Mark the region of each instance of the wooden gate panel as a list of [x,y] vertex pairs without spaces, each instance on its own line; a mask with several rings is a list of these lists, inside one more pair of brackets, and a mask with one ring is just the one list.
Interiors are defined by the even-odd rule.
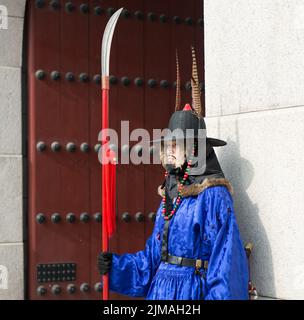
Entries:
[[[116,60],[117,66],[117,76],[121,83],[119,93],[117,97],[117,103],[114,107],[116,126],[117,131],[121,136],[120,123],[121,120],[128,120],[130,133],[135,129],[144,127],[144,112],[143,87],[138,87],[133,83],[136,77],[143,77],[144,62],[142,41],[143,37],[143,23],[137,19],[121,17],[117,34],[117,51],[119,55]],[[144,181],[144,171],[143,166],[133,165],[130,160],[130,165],[121,164],[118,168],[118,186],[117,190],[118,200],[118,212],[119,252],[122,253],[142,250],[144,245],[144,223],[136,220],[136,213],[144,214],[144,191],[143,187]],[[118,0],[117,7],[125,7],[130,13],[134,13],[138,9],[142,8],[143,0],[125,1]],[[128,212],[130,216],[130,222],[127,222],[122,219],[123,212]],[[125,85],[121,82],[124,77],[128,77],[130,81],[130,85]],[[135,142],[130,141],[130,145],[134,146]]]
[[[203,63],[203,29],[196,25],[203,5],[201,1],[186,3],[180,0],[160,1],[128,0],[61,0],[58,7],[52,5],[57,1],[44,1],[44,6],[37,8],[36,1],[30,0],[28,8],[28,41],[29,129],[29,298],[34,299],[101,299],[100,293],[95,292],[95,286],[100,280],[96,267],[96,256],[101,248],[101,223],[95,220],[95,214],[101,211],[101,167],[95,147],[98,143],[98,133],[101,127],[101,98],[100,83],[95,82],[100,74],[100,52],[101,38],[109,16],[109,9],[123,7],[129,11],[129,17],[121,16],[117,25],[112,45],[110,73],[118,80],[110,86],[110,127],[118,131],[120,147],[120,120],[130,120],[130,130],[141,128],[148,129],[152,135],[152,128],[165,128],[174,109],[175,99],[175,90],[172,86],[176,76],[174,49],[178,47],[183,86],[191,78],[191,43],[196,46],[199,66]],[[157,193],[157,187],[163,180],[163,167],[153,165],[127,165],[119,164],[117,168],[117,232],[110,241],[110,250],[121,254],[142,250],[153,228],[150,212],[156,212],[161,200]],[[76,263],[76,279],[66,277],[60,281],[49,279],[44,283],[38,282],[37,265],[42,264],[62,267],[62,263]],[[191,91],[183,89],[182,105],[190,100]],[[52,144],[56,141],[61,145],[60,151],[52,151]],[[73,153],[66,149],[68,143],[74,143],[76,148]],[[71,223],[67,221],[67,215],[73,213],[76,221]],[[111,292],[110,298],[123,299],[128,298]],[[188,16],[193,18],[193,25],[189,26],[184,22]],[[75,285],[76,292],[72,294],[67,291],[70,284]],[[52,80],[54,70],[60,72],[60,79]],[[134,85],[135,78],[143,79],[143,86]],[[59,223],[52,222],[55,213],[62,217]],[[135,16],[136,11],[143,11],[143,20]],[[182,20],[180,24],[174,22],[173,16],[179,16]],[[62,291],[58,294],[52,291],[57,284]],[[72,82],[66,78],[68,72],[75,76]],[[150,87],[150,79],[156,79],[156,87]],[[43,294],[36,291],[42,286],[48,291]],[[81,220],[83,212],[87,214],[89,221]],[[46,149],[39,151],[40,142],[44,142]],[[162,14],[167,16],[167,22],[161,23]],[[127,211],[130,218],[129,222],[123,219]],[[43,215],[46,221],[37,220],[39,214]],[[84,284],[88,284],[87,290],[80,291]],[[45,77],[40,79],[41,73],[43,69]],[[123,82],[127,77],[131,83]],[[74,10],[69,11],[71,2]],[[137,142],[130,142],[132,147]]]
[[[29,98],[29,121],[28,125],[29,131],[29,150],[28,154],[29,160],[28,165],[29,175],[29,214],[28,218],[29,234],[29,264],[30,268],[29,285],[29,297],[36,299],[39,297],[36,292],[37,288],[37,271],[36,266],[39,261],[45,261],[49,254],[55,254],[55,248],[49,245],[58,238],[54,231],[54,226],[50,224],[52,214],[58,210],[57,204],[61,201],[60,164],[56,153],[47,155],[46,152],[38,152],[37,147],[43,149],[43,146],[47,146],[47,151],[54,138],[58,138],[59,134],[60,120],[58,116],[60,109],[60,98],[58,84],[50,80],[48,76],[55,69],[59,70],[60,66],[60,55],[57,49],[59,44],[60,26],[60,15],[47,11],[40,12],[35,6],[33,1],[29,3],[30,13],[29,20],[28,39],[31,44],[29,47],[28,76]],[[47,220],[42,224],[37,224],[38,218]],[[45,80],[38,80],[38,77],[43,78]],[[53,122],[47,120],[53,118]],[[40,50],[41,46],[46,49]],[[40,28],[36,27],[38,24]]]
[[[62,176],[62,190],[63,196],[62,211],[65,218],[68,213],[74,213],[77,220],[73,223],[65,223],[66,229],[62,230],[66,245],[62,253],[66,257],[75,262],[77,266],[77,280],[73,282],[77,288],[75,298],[87,299],[91,299],[91,291],[81,291],[81,286],[87,284],[91,286],[88,270],[88,266],[90,262],[90,229],[91,219],[85,223],[85,215],[91,216],[89,209],[89,158],[91,150],[85,152],[81,150],[85,143],[89,143],[89,113],[88,108],[89,94],[89,88],[88,86],[89,78],[88,58],[88,24],[89,18],[88,14],[81,12],[80,5],[88,5],[88,1],[78,0],[74,0],[73,3],[75,8],[73,12],[69,13],[65,10],[61,9],[61,32],[60,43],[61,73],[66,76],[70,71],[75,77],[73,81],[68,81],[64,78],[61,82],[61,113],[62,139],[65,146],[69,143],[74,143],[76,148],[74,152],[66,152],[62,155],[63,159]],[[62,1],[63,9],[67,1]],[[67,298],[74,295],[66,294]]]

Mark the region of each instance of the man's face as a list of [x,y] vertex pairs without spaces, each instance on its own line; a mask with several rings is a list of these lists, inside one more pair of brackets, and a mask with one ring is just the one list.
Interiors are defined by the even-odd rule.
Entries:
[[164,143],[164,163],[166,164],[170,164],[177,168],[178,167],[182,166],[185,160],[185,156],[184,147],[183,143],[178,142],[177,144],[176,141],[170,141]]

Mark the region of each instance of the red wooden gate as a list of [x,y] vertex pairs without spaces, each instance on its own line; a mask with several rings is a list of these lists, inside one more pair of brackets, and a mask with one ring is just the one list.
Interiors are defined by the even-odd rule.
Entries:
[[[147,128],[152,134],[152,128],[165,128],[171,114],[174,110],[175,92],[173,84],[176,75],[175,64],[175,49],[178,49],[182,76],[183,96],[182,103],[190,101],[189,81],[191,74],[191,44],[196,47],[200,70],[203,70],[203,38],[202,1],[162,0],[145,1],[141,0],[65,0],[59,1],[29,0],[27,8],[28,127],[29,208],[28,213],[28,298],[33,299],[100,299],[100,278],[96,269],[96,257],[101,248],[101,193],[100,164],[97,157],[98,133],[101,127],[100,56],[101,38],[109,16],[120,7],[126,8],[118,23],[114,36],[111,55],[110,126],[120,132],[120,120],[130,120],[130,131],[136,128]],[[163,171],[161,165],[118,165],[117,180],[117,232],[110,242],[111,251],[119,253],[135,252],[144,248],[145,242],[152,230],[155,213],[160,203],[160,199],[156,191],[163,178]],[[128,299],[111,292],[110,298]]]

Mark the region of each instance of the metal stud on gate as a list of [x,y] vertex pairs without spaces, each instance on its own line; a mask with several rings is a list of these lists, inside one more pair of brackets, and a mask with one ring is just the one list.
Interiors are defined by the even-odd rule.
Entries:
[[161,80],[160,82],[160,86],[165,89],[169,87],[169,82],[166,80]]
[[45,142],[41,141],[39,141],[36,146],[37,151],[42,152],[46,150],[46,146]]
[[89,78],[87,74],[85,73],[80,73],[79,78],[80,81],[84,83],[87,82],[88,82]]
[[131,219],[131,217],[129,213],[128,212],[124,212],[121,217],[122,217],[122,220],[126,222],[129,222]]
[[165,14],[161,14],[159,17],[161,23],[163,23],[167,22],[168,18]]
[[113,15],[115,11],[115,9],[111,7],[109,8],[107,8],[106,12],[107,10],[107,14],[109,17]]
[[87,4],[81,4],[80,7],[80,12],[86,14],[89,12],[89,8]]
[[187,17],[185,20],[186,25],[192,25],[193,23],[193,21],[191,17]]
[[144,82],[142,78],[138,77],[136,78],[135,78],[134,82],[137,87],[141,87],[142,86]]
[[149,79],[148,81],[148,85],[150,88],[154,88],[157,84],[156,80],[154,79]]
[[94,218],[96,222],[100,223],[102,220],[102,216],[100,212],[98,212],[94,214]]
[[80,290],[81,291],[85,293],[89,292],[90,291],[90,287],[88,283],[83,283],[82,285],[81,283]]
[[65,8],[66,12],[71,13],[73,11],[74,11],[75,8],[72,2],[68,2],[65,4]]
[[122,82],[123,86],[127,86],[131,84],[129,83],[131,83],[129,78],[125,76],[126,77],[122,77],[121,80],[121,84]]
[[51,74],[51,79],[55,81],[59,80],[60,78],[60,73],[57,71],[52,71]]
[[103,13],[103,9],[101,7],[97,6],[94,8],[94,14],[97,15],[101,15]]
[[61,220],[61,216],[57,213],[54,213],[53,215],[52,213],[51,220],[54,224],[58,224]]
[[99,150],[101,146],[101,144],[96,144],[94,147],[95,152],[98,153]]
[[68,152],[75,152],[76,151],[76,147],[75,143],[71,142],[69,142],[68,144],[67,142],[66,149]]
[[89,151],[90,147],[89,149],[89,144],[87,143],[82,143],[80,146],[80,150],[85,153]]
[[101,82],[101,75],[100,74],[96,74],[95,76],[94,74],[93,80],[96,84],[100,84]]
[[142,153],[143,149],[141,145],[136,145],[134,148],[135,153],[140,157],[142,156]]
[[70,294],[75,294],[76,292],[76,286],[73,284],[69,284],[67,287],[67,292]]
[[73,73],[71,72],[67,72],[65,76],[65,79],[70,82],[74,81],[75,79],[75,77]]
[[118,80],[115,76],[111,75],[113,76],[110,76],[109,81],[111,85],[113,85],[117,84]]
[[36,0],[35,3],[37,8],[40,9],[44,7],[45,5],[45,0]]
[[148,214],[148,218],[153,222],[155,222],[156,218],[156,213],[155,212],[151,212]]
[[185,89],[187,90],[191,90],[191,83],[189,80],[185,85]]
[[36,219],[37,223],[42,224],[46,221],[46,217],[45,216],[43,213],[39,213],[36,215]]
[[74,213],[68,213],[66,216],[66,218],[67,222],[72,223],[74,223],[76,221],[76,217]]
[[97,293],[103,292],[102,291],[102,284],[103,283],[99,282],[95,284],[94,288]]
[[58,10],[60,7],[60,2],[57,0],[52,0],[50,3],[50,5],[51,9],[56,10]]
[[80,215],[80,220],[85,223],[88,223],[90,219],[90,215],[89,217],[88,213],[85,212]]
[[112,144],[109,145],[109,149],[115,152],[116,154],[118,150],[117,145],[112,143]]
[[59,143],[59,142],[56,141],[51,144],[51,149],[53,152],[57,152],[60,151],[61,147]]
[[149,12],[147,16],[149,21],[153,21],[152,22],[156,20],[157,17],[155,13],[153,12]]
[[149,150],[150,155],[153,155],[156,149],[156,147],[155,146],[151,146],[150,145]]
[[144,220],[144,214],[141,212],[137,212],[135,215],[135,220],[138,222],[143,222]]
[[58,285],[53,285],[51,290],[54,295],[59,295],[61,292],[61,287]]
[[175,24],[180,24],[182,22],[180,17],[179,16],[175,16],[174,15],[173,20]]
[[131,14],[130,13],[127,9],[124,9],[121,14],[124,18],[130,18]]
[[125,144],[126,145],[123,145],[121,149],[123,154],[125,155],[129,154],[130,150],[130,149],[129,145]]
[[144,15],[142,11],[138,10],[134,12],[134,16],[139,20],[143,20],[144,19]]
[[39,296],[43,296],[47,293],[47,289],[43,286],[39,286],[37,289],[37,293]]
[[36,78],[37,80],[41,80],[45,79],[46,75],[45,71],[43,70],[37,70],[35,73]]

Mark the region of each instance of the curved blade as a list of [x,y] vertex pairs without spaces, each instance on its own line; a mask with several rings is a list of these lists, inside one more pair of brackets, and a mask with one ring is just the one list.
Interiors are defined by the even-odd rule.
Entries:
[[108,22],[105,29],[102,40],[101,56],[102,76],[109,76],[110,53],[111,45],[114,31],[119,17],[123,9],[124,8],[121,8],[115,12],[111,17]]

